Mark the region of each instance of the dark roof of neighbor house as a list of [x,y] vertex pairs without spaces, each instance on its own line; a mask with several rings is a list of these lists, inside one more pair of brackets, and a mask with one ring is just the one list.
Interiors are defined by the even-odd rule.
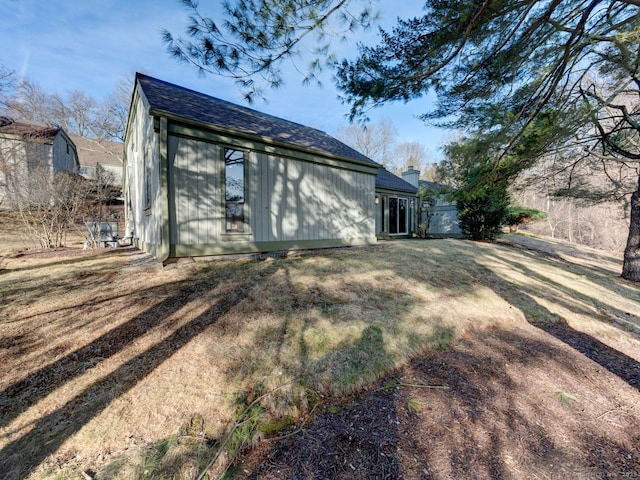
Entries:
[[423,180],[419,180],[419,187],[421,188],[425,188],[438,192],[441,190],[448,188],[446,185],[434,182]]
[[322,131],[238,105],[161,80],[137,72],[136,77],[153,111],[170,114],[189,120],[193,120],[289,144],[295,146],[362,162],[375,166],[379,165],[364,155]]
[[376,188],[383,188],[385,189],[402,191],[412,193],[417,193],[418,189],[406,181],[385,169],[384,167],[380,167],[379,166],[375,184]]
[[0,134],[13,135],[21,137],[23,140],[36,143],[46,143],[53,139],[62,129],[59,127],[51,127],[39,124],[26,122],[21,122],[15,121],[7,117],[0,117]]
[[77,135],[70,136],[76,147],[79,162],[81,166],[95,166],[96,164],[122,166],[123,148],[123,144],[118,142],[100,141],[90,139]]

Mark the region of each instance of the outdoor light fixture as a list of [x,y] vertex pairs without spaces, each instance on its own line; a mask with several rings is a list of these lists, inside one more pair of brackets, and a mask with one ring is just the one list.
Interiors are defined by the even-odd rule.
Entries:
[[379,204],[379,197],[375,197],[374,203],[377,205]]

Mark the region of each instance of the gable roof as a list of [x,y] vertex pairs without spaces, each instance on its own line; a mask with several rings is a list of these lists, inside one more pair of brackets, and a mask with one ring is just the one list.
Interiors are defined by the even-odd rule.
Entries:
[[411,193],[417,193],[418,189],[401,178],[390,172],[383,167],[379,167],[376,177],[376,182],[375,184],[376,188],[380,188],[392,190],[396,190]]
[[151,114],[168,114],[188,120],[200,122],[241,133],[259,137],[356,161],[375,166],[379,165],[364,155],[322,131],[238,105],[161,80],[137,72],[136,79],[150,105]]
[[53,140],[62,129],[59,127],[50,127],[40,124],[25,122],[17,122],[7,117],[0,117],[0,134],[19,137],[25,141],[44,144]]
[[81,166],[93,166],[98,164],[107,165],[114,165],[122,167],[123,148],[123,144],[118,142],[102,141],[93,140],[77,135],[69,135],[76,146],[79,162]]

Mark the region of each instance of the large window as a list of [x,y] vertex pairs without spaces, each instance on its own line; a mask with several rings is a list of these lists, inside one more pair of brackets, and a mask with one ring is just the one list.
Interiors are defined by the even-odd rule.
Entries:
[[226,232],[245,232],[245,215],[244,211],[245,197],[245,185],[244,152],[233,149],[225,148],[225,206]]
[[408,234],[408,200],[405,198],[389,197],[389,234]]

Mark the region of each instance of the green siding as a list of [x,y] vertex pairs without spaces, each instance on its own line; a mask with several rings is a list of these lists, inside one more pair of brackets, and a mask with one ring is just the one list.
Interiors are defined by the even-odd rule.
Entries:
[[[172,254],[182,255],[185,245],[189,251],[199,251],[198,245],[207,246],[208,255],[233,251],[236,242],[241,250],[258,251],[277,243],[283,249],[294,248],[300,243],[317,242],[343,245],[375,237],[373,194],[375,177],[367,173],[342,169],[295,159],[278,157],[259,152],[247,152],[246,180],[249,229],[246,235],[223,235],[224,215],[222,145],[170,135],[168,142],[169,188],[169,202]],[[219,248],[210,247],[219,244]]]
[[[126,209],[127,223],[130,227],[134,242],[149,253],[162,243],[162,230],[163,226],[161,198],[160,179],[160,144],[159,135],[154,130],[154,119],[146,113],[149,107],[142,92],[136,87],[132,104],[124,147],[124,163],[127,174],[125,189],[125,194],[129,199]],[[146,208],[146,187],[148,183],[151,194],[150,208]]]
[[169,165],[170,188],[169,198],[171,244],[208,244],[220,241],[224,219],[221,192],[221,150],[219,146],[209,143],[172,136],[169,136]]

